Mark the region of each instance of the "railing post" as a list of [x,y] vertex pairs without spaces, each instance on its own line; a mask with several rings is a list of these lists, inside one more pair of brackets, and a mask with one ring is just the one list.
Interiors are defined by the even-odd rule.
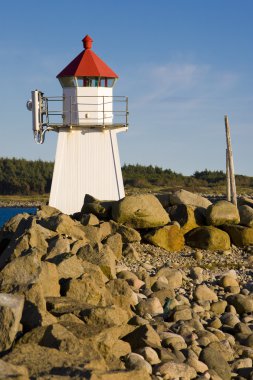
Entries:
[[104,114],[104,95],[103,98],[103,127],[105,127]]

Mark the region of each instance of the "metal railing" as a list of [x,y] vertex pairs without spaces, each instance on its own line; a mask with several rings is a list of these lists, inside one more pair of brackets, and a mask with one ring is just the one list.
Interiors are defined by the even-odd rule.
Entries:
[[[101,127],[105,128],[124,127],[128,128],[128,97],[122,96],[70,96],[68,97],[56,96],[44,97],[46,110],[43,124],[49,127],[57,128],[70,126],[73,127]],[[51,104],[60,104],[56,109],[52,109]]]

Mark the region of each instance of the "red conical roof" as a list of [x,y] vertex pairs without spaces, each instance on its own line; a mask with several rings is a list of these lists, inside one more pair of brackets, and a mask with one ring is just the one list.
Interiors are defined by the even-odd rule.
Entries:
[[118,78],[117,74],[96,55],[91,49],[93,40],[88,35],[82,40],[84,45],[85,50],[84,50],[65,67],[57,76],[57,78],[69,76],[82,77],[82,76],[95,77],[99,77]]

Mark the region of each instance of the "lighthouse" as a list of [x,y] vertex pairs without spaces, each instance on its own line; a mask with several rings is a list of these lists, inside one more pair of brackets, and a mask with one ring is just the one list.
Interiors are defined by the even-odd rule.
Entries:
[[[89,194],[100,200],[119,200],[125,196],[119,155],[117,140],[117,133],[128,130],[128,101],[126,96],[113,96],[113,88],[119,76],[92,50],[92,38],[87,35],[82,41],[84,50],[69,63],[57,76],[62,88],[62,97],[45,97],[43,93],[37,90],[32,91],[32,100],[26,105],[33,113],[33,129],[36,142],[43,143],[45,132],[52,130],[58,133],[56,153],[49,205],[57,208],[68,215],[81,210],[85,195]],[[63,105],[61,112],[55,110],[56,101]],[[62,122],[55,122],[55,117],[60,115]],[[49,109],[53,104],[55,109]]]

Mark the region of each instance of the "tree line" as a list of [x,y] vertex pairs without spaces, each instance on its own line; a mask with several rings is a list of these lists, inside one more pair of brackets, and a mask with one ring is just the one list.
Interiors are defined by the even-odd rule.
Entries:
[[[0,195],[22,195],[45,194],[50,192],[54,163],[40,160],[33,161],[24,159],[10,158],[0,158]],[[122,172],[125,186],[143,188],[148,188],[154,186],[162,187],[165,186],[174,187],[178,186],[185,187],[206,187],[225,186],[226,177],[224,171],[211,171],[206,169],[203,171],[197,171],[191,176],[184,176],[183,174],[174,172],[170,169],[164,169],[160,167],[151,165],[147,166],[138,164],[134,165],[128,164],[124,164],[122,168]],[[253,187],[253,177],[241,175],[236,175],[236,184],[243,187]]]

